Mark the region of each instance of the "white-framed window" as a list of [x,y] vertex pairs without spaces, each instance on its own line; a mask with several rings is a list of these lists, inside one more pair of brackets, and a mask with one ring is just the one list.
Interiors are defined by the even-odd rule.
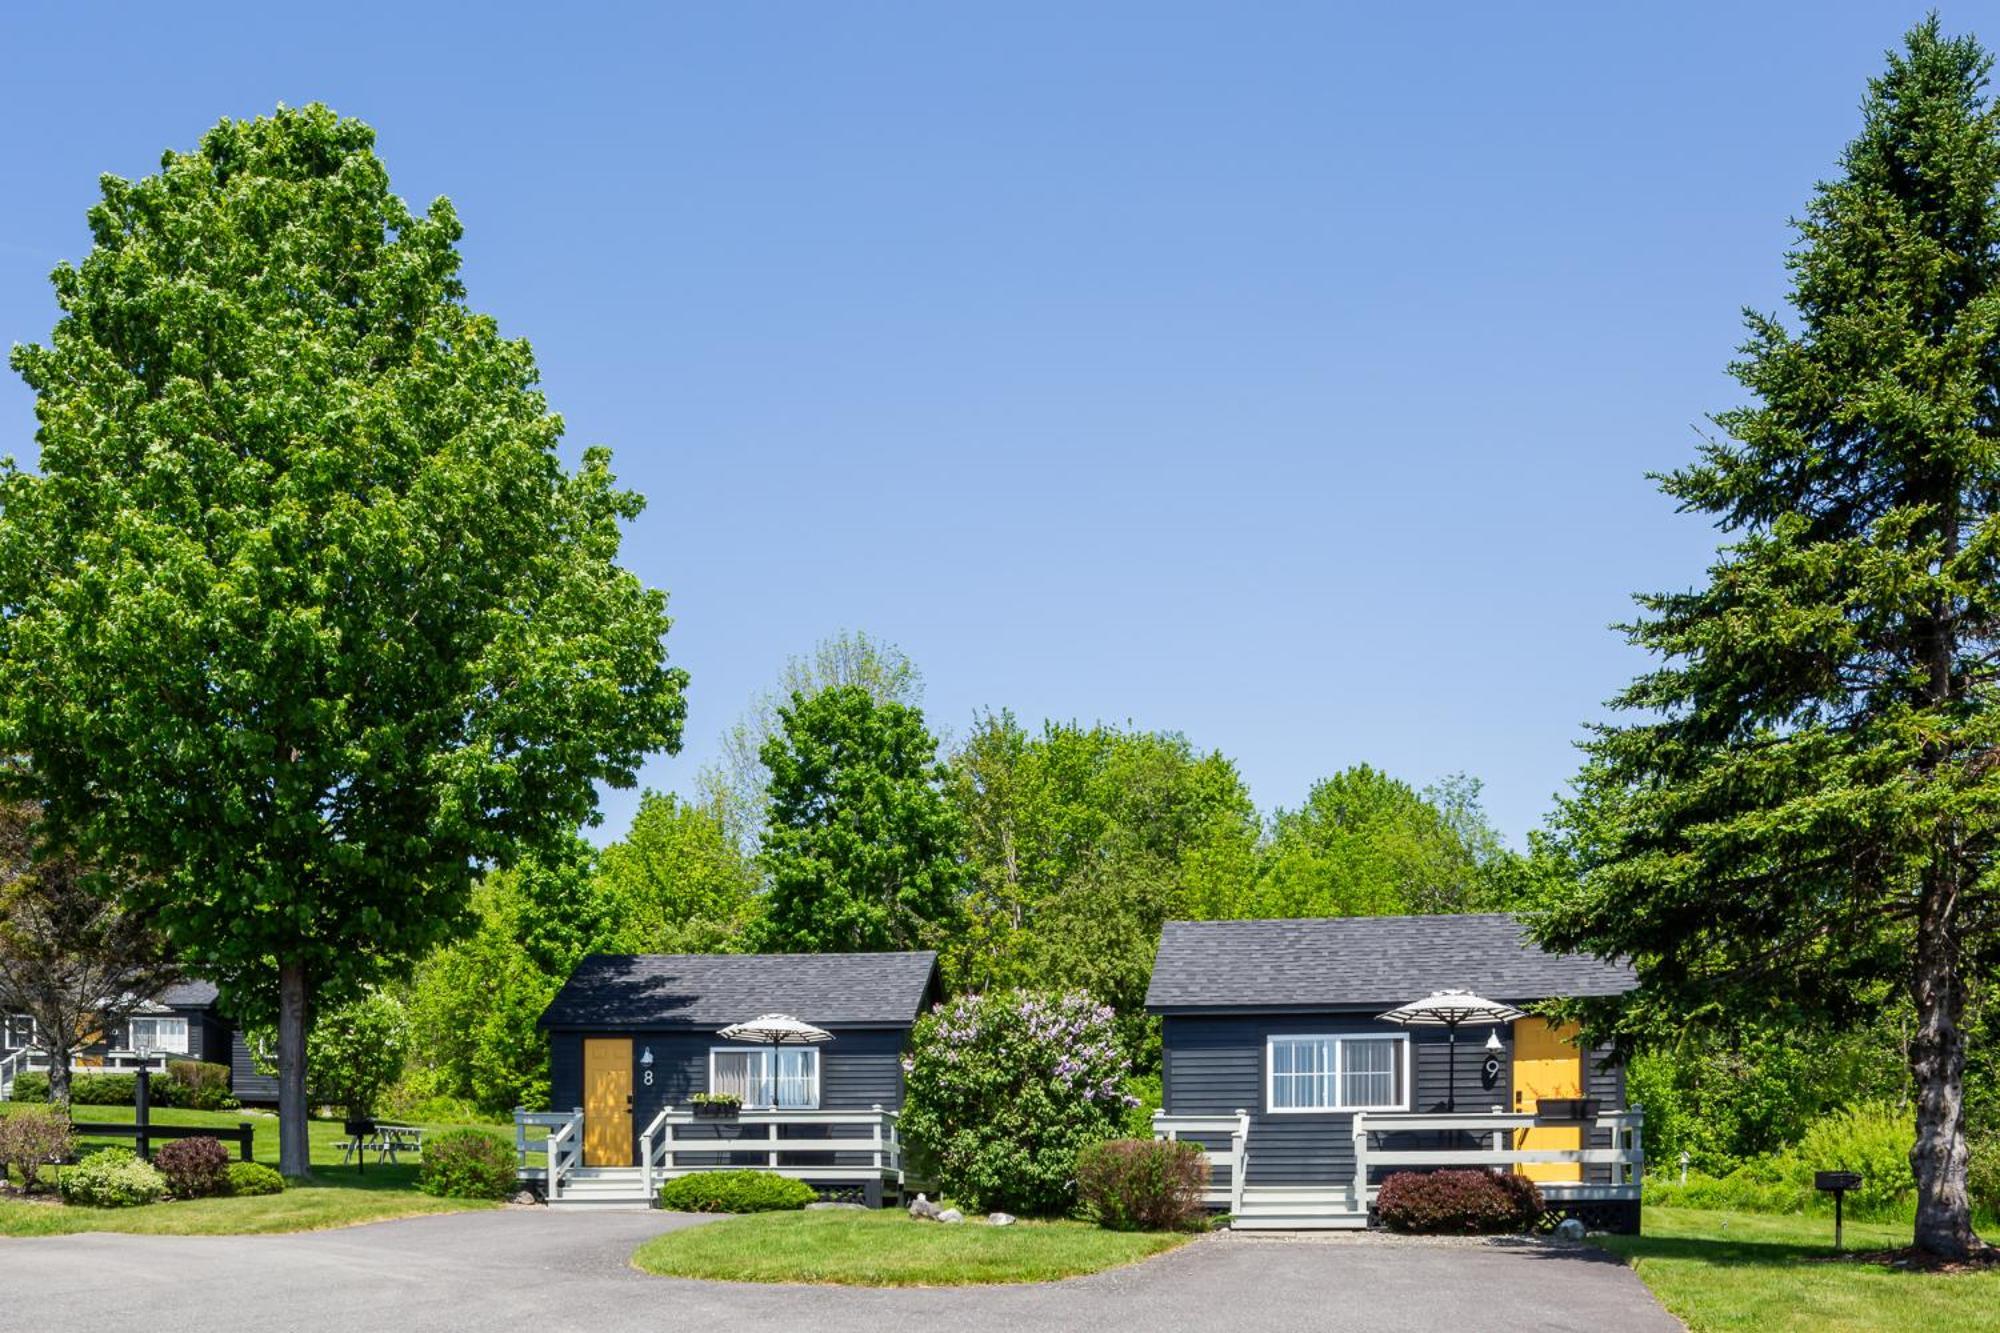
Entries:
[[775,1090],[777,1109],[816,1109],[819,1104],[819,1051],[811,1046],[749,1046],[745,1047],[716,1047],[710,1049],[709,1092],[735,1095],[745,1107],[770,1107]]
[[1409,1107],[1410,1045],[1406,1034],[1314,1035],[1273,1035],[1267,1039],[1267,1110],[1278,1113],[1359,1110],[1401,1110]]
[[35,1044],[36,1026],[32,1016],[20,1014],[5,1015],[5,1023],[0,1025],[0,1047],[19,1049],[31,1047]]
[[183,1016],[134,1016],[128,1020],[128,1046],[135,1051],[159,1051],[184,1054],[189,1052],[189,1037],[188,1020]]

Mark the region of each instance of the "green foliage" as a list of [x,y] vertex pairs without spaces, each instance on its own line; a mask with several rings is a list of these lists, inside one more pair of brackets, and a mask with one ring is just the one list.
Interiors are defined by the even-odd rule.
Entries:
[[1363,764],[1314,785],[1299,809],[1277,811],[1252,904],[1240,915],[1276,918],[1466,912],[1496,906],[1496,880],[1511,858],[1479,808],[1477,780],[1456,777],[1424,793]]
[[765,745],[761,755],[770,775],[768,817],[761,859],[771,883],[757,934],[761,948],[824,952],[909,949],[939,942],[956,914],[963,877],[957,853],[961,833],[956,813],[942,795],[935,740],[924,725],[921,711],[896,703],[878,703],[860,685],[841,685],[794,697],[778,711],[780,730]]
[[1123,1089],[1131,1069],[1118,1044],[1111,1010],[1081,993],[1054,994],[1016,991],[959,997],[935,1008],[914,1029],[901,1127],[914,1155],[934,1175],[943,1194],[979,1211],[1003,1210],[1038,1216],[1064,1215],[1075,1207],[1077,1154],[1089,1145],[1117,1137],[1133,1100]]
[[739,951],[756,902],[759,878],[713,807],[685,804],[672,796],[645,792],[626,836],[602,851],[593,889],[608,913],[604,937],[622,951],[666,953],[710,953]]
[[[53,274],[61,316],[47,345],[17,345],[12,361],[36,396],[40,470],[0,474],[1,750],[33,761],[15,776],[63,834],[158,874],[129,904],[160,923],[180,956],[223,985],[251,1022],[276,1012],[279,974],[292,978],[294,1016],[400,972],[458,925],[479,867],[549,842],[592,816],[598,784],[629,785],[644,755],[679,743],[685,674],[664,665],[665,599],[618,565],[620,531],[642,502],[616,486],[601,448],[566,473],[530,348],[466,305],[454,209],[442,198],[419,216],[391,192],[369,128],[317,105],[215,126],[193,153],[167,153],[157,174],[135,181],[103,176],[88,257]],[[303,1107],[287,1099],[286,1165],[304,1169]]]
[[1444,1170],[1431,1172],[1397,1171],[1386,1176],[1378,1192],[1377,1215],[1383,1226],[1393,1231],[1411,1234],[1503,1234],[1527,1232],[1542,1218],[1544,1207],[1537,1185],[1524,1176],[1475,1170]]
[[1114,1140],[1087,1146],[1078,1154],[1076,1169],[1078,1194],[1083,1204],[1103,1227],[1115,1230],[1178,1230],[1194,1228],[1203,1217],[1203,1198],[1211,1174],[1203,1151],[1198,1145],[1146,1137]]
[[816,1191],[804,1182],[755,1170],[702,1171],[668,1180],[659,1190],[659,1206],[670,1211],[701,1213],[749,1213],[798,1210],[817,1199]]
[[964,829],[964,856],[971,878],[965,924],[945,945],[946,984],[955,991],[1017,987],[1082,988],[1114,1005],[1126,1043],[1148,1066],[1157,1062],[1157,1033],[1142,1011],[1161,925],[1169,918],[1243,916],[1239,894],[1254,875],[1259,830],[1256,811],[1232,763],[1218,753],[1197,753],[1183,736],[1050,724],[1032,736],[1008,713],[985,716],[951,759],[948,788]]
[[167,1195],[167,1181],[156,1168],[138,1157],[130,1149],[113,1147],[95,1152],[74,1166],[62,1169],[58,1176],[58,1189],[64,1201],[70,1205],[106,1208],[123,1208],[158,1202]]
[[518,1183],[518,1163],[514,1146],[496,1134],[467,1128],[425,1137],[417,1188],[436,1197],[475,1199],[503,1199],[514,1193]]
[[369,1117],[388,1088],[400,1077],[408,1051],[409,1025],[403,1006],[387,993],[377,992],[319,1014],[313,1023],[308,1048],[308,1089],[313,1103],[343,1107],[349,1118]]
[[153,1162],[166,1181],[169,1194],[176,1199],[206,1198],[226,1192],[228,1181],[229,1153],[217,1139],[206,1135],[167,1141],[154,1151]]
[[195,1110],[212,1111],[236,1109],[240,1103],[231,1094],[231,1072],[229,1066],[217,1063],[191,1060],[169,1060],[165,1077],[152,1080],[150,1096],[158,1106]]
[[50,1099],[50,1079],[44,1071],[24,1071],[15,1077],[9,1087],[9,1100],[15,1102],[43,1103]]
[[24,1189],[31,1191],[39,1187],[42,1168],[68,1159],[73,1149],[73,1139],[68,1119],[58,1108],[33,1106],[0,1117],[0,1182],[5,1182],[10,1168],[20,1173]]
[[233,1197],[251,1197],[275,1195],[284,1192],[285,1183],[281,1174],[271,1167],[259,1163],[235,1161],[225,1167],[223,1194]]
[[107,1073],[77,1075],[72,1082],[72,1102],[77,1105],[90,1106],[130,1106],[136,1103],[136,1075]]
[[1146,1139],[1152,1136],[1152,1116],[1164,1107],[1163,1078],[1159,1072],[1141,1074],[1136,1072],[1127,1078],[1125,1088],[1128,1103],[1125,1116],[1125,1133],[1129,1138]]
[[1915,1138],[1911,1112],[1906,1106],[1865,1102],[1818,1117],[1796,1143],[1752,1159],[1724,1174],[1690,1171],[1686,1185],[1679,1182],[1678,1171],[1664,1166],[1645,1181],[1645,1201],[1658,1205],[1763,1212],[1831,1211],[1831,1197],[1815,1190],[1815,1172],[1848,1169],[1862,1175],[1862,1188],[1847,1193],[1845,1206],[1849,1216],[1875,1220],[1908,1220],[1912,1215],[1917,1190],[1908,1159]]
[[1908,1050],[1919,1120],[1917,1244],[1956,1258],[1972,1250],[1961,1117],[1964,981],[1989,968],[2000,939],[2000,916],[1986,906],[2000,831],[2000,769],[1989,761],[2000,736],[2000,679],[1988,667],[2000,645],[2000,437],[1991,428],[2000,366],[2000,116],[1984,94],[1990,58],[1974,41],[1944,38],[1935,17],[1913,29],[1868,91],[1860,133],[1806,211],[1789,264],[1794,322],[1754,313],[1736,375],[1754,401],[1715,418],[1724,435],[1663,483],[1674,502],[1731,533],[1703,587],[1644,597],[1629,639],[1659,660],[1615,700],[1629,720],[1597,730],[1585,772],[1558,821],[1578,879],[1552,886],[1538,928],[1545,945],[1633,959],[1642,983],[1627,1024],[1670,1026],[1707,1011],[1755,1012],[1776,998],[1832,1025],[1864,1016],[1886,988],[1905,989],[1915,1004]]

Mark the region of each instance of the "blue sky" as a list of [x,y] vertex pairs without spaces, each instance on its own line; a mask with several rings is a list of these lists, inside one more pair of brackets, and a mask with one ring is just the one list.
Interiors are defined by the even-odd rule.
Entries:
[[[685,789],[727,725],[791,654],[850,626],[898,642],[924,669],[933,721],[962,732],[976,708],[1175,730],[1235,757],[1261,806],[1297,803],[1313,779],[1367,761],[1420,784],[1459,770],[1483,778],[1495,821],[1518,842],[1574,769],[1580,728],[1643,662],[1610,631],[1634,591],[1696,579],[1716,539],[1700,518],[1677,517],[1644,476],[1686,459],[1706,414],[1738,400],[1726,374],[1743,306],[1780,303],[1788,225],[1854,130],[1865,80],[1921,9],[1900,5],[678,4],[664,6],[57,4],[20,0],[0,15],[0,343],[44,338],[54,318],[46,272],[83,252],[98,173],[142,174],[218,120],[319,99],[373,124],[397,190],[417,205],[447,194],[461,213],[471,302],[533,342],[573,452],[603,442],[651,508],[628,535],[628,562],[673,598],[672,656],[693,673],[685,748],[647,768],[648,784]],[[31,398],[11,373],[0,382],[0,450],[33,457]],[[602,837],[622,830],[634,797],[611,793]],[[1954,32],[1980,17],[1962,4],[1941,11]]]

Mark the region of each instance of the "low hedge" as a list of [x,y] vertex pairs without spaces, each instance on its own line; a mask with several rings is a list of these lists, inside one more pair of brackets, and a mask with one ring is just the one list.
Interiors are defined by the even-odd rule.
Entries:
[[195,1060],[173,1060],[168,1063],[165,1077],[156,1077],[151,1081],[150,1094],[155,1105],[189,1110],[220,1111],[237,1109],[241,1103],[231,1095],[231,1071],[227,1065]]
[[444,1132],[424,1139],[418,1189],[438,1197],[503,1200],[515,1191],[518,1181],[518,1166],[515,1146],[496,1135],[470,1128]]
[[13,1102],[32,1103],[47,1103],[50,1096],[50,1082],[47,1073],[40,1071],[28,1071],[17,1074],[10,1086],[8,1099]]
[[667,1181],[659,1191],[659,1207],[671,1211],[705,1213],[747,1213],[798,1210],[817,1199],[817,1192],[804,1182],[756,1170],[700,1171]]
[[1537,1185],[1523,1176],[1475,1170],[1444,1170],[1432,1172],[1396,1172],[1386,1177],[1377,1195],[1377,1216],[1383,1225],[1393,1231],[1416,1234],[1497,1234],[1526,1232],[1536,1225],[1545,1210]]
[[64,1201],[70,1205],[106,1208],[130,1207],[153,1203],[165,1197],[168,1191],[167,1180],[153,1165],[137,1157],[129,1148],[113,1147],[94,1152],[78,1164],[60,1171],[58,1187]]
[[275,1169],[259,1163],[235,1161],[228,1164],[225,1171],[223,1193],[233,1197],[246,1197],[274,1195],[284,1192],[284,1179]]
[[71,1105],[100,1106],[132,1106],[136,1098],[136,1075],[129,1073],[105,1073],[101,1074],[73,1074],[71,1082]]
[[1198,1144],[1138,1138],[1108,1141],[1085,1148],[1077,1158],[1078,1195],[1103,1227],[1115,1230],[1181,1230],[1194,1228],[1204,1215],[1203,1198],[1210,1174],[1204,1151]]
[[212,1136],[203,1135],[167,1141],[154,1152],[154,1164],[167,1181],[169,1192],[174,1198],[183,1200],[215,1196],[226,1191],[229,1155],[220,1142]]

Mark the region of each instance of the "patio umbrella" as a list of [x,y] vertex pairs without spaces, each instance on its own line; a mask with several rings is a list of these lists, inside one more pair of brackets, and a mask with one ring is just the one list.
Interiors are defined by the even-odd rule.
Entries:
[[1448,1111],[1455,1111],[1455,1054],[1456,1032],[1460,1025],[1496,1025],[1511,1022],[1525,1016],[1524,1012],[1506,1004],[1484,999],[1465,989],[1446,989],[1379,1015],[1381,1020],[1405,1026],[1441,1026],[1447,1029],[1450,1049],[1448,1060]]
[[[718,1034],[725,1040],[773,1046],[821,1044],[831,1040],[832,1034],[790,1015],[769,1013],[748,1021],[723,1028]],[[770,1105],[776,1110],[777,1104],[776,1085],[777,1075],[775,1051],[767,1063],[770,1073]]]

